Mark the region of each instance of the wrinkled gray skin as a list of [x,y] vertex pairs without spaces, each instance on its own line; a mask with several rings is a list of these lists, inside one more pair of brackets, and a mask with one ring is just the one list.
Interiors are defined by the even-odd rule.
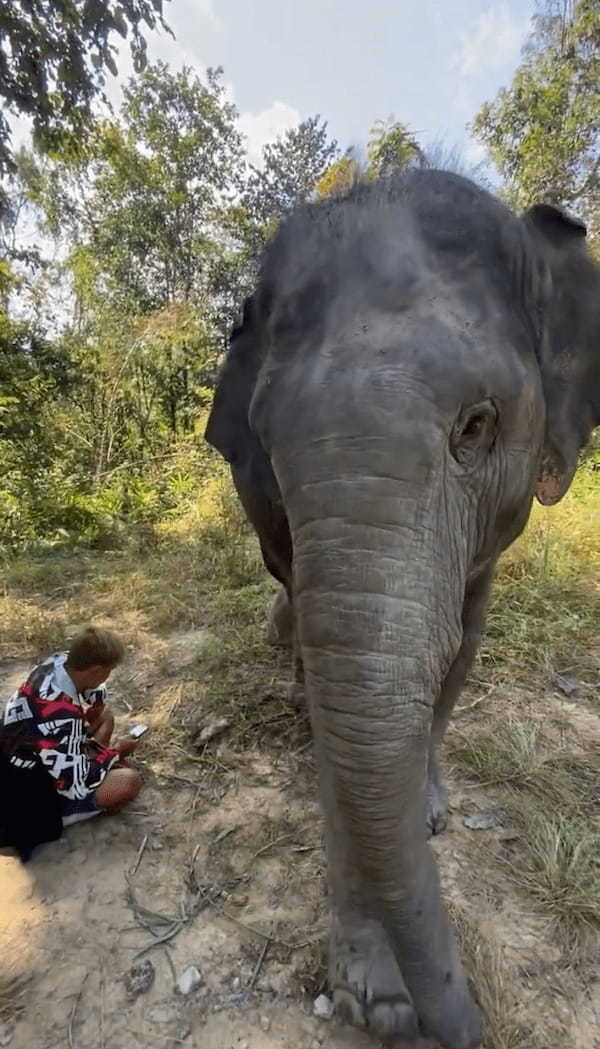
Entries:
[[257,293],[248,303],[222,370],[206,437],[228,459],[242,503],[260,538],[266,566],[283,585],[293,608],[298,665],[302,663],[320,773],[320,788],[326,823],[331,913],[330,978],[339,1015],[384,1037],[414,1038],[422,1031],[449,1049],[480,1046],[480,1016],[469,994],[440,892],[437,871],[426,837],[446,825],[446,804],[435,755],[478,644],[494,562],[525,526],[534,493],[546,504],[560,499],[571,482],[579,451],[600,419],[600,274],[586,252],[584,226],[552,207],[538,206],[519,218],[471,182],[445,172],[423,171],[356,190],[347,199],[309,207],[286,222],[265,255]]

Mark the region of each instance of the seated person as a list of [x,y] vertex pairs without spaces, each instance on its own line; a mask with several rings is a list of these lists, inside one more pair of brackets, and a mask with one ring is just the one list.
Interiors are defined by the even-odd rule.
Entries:
[[103,684],[124,657],[124,647],[120,639],[108,630],[89,627],[72,641],[68,651],[56,653],[34,667],[25,682],[8,701],[0,731],[0,750],[12,768],[12,782],[20,782],[15,772],[42,768],[52,779],[58,796],[60,817],[64,826],[119,806],[136,797],[141,785],[138,773],[123,760],[135,749],[137,741],[129,740],[109,746],[115,719],[104,703],[106,692]]

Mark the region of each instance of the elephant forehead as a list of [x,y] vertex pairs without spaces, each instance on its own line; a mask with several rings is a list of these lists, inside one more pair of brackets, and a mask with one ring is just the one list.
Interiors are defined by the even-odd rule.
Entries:
[[[492,397],[513,420],[515,415],[531,416],[531,400],[540,396],[536,364],[524,332],[509,314],[490,300],[486,311],[470,311],[461,301],[432,296],[397,314],[365,309],[350,316],[334,309],[320,343],[315,343],[307,336],[301,337],[299,350],[282,358],[275,354],[266,360],[258,380],[250,415],[266,446],[292,432],[319,435],[330,433],[348,436],[385,434],[388,440],[395,434],[404,437],[409,429],[421,432],[425,454],[431,442],[448,433],[462,406]],[[506,353],[511,343],[515,351]]]

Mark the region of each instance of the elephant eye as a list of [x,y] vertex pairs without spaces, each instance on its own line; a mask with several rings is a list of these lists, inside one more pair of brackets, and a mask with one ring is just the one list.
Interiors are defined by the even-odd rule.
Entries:
[[473,437],[480,433],[486,422],[486,416],[482,414],[474,415],[470,418],[467,421],[462,428],[460,435],[462,437]]
[[492,401],[488,400],[462,410],[452,430],[450,441],[450,449],[453,456],[461,465],[470,466],[474,465],[479,455],[488,451],[493,444],[496,431],[497,417],[497,410]]

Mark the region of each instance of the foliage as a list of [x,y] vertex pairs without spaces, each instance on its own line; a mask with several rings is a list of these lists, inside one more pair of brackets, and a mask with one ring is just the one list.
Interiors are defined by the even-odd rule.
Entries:
[[423,163],[424,159],[423,153],[414,136],[405,125],[390,118],[387,122],[382,120],[376,121],[370,132],[367,152],[368,156],[367,178],[374,178],[388,175],[394,171],[403,169],[415,163]]
[[285,214],[311,197],[319,180],[338,151],[337,143],[328,139],[326,123],[316,116],[304,121],[296,128],[289,130],[279,139],[263,147],[263,161],[261,169],[251,165],[244,201],[249,213],[266,236]]
[[317,181],[315,187],[316,196],[320,199],[346,194],[358,181],[368,182],[376,178],[388,176],[394,172],[415,165],[425,165],[425,157],[419,145],[407,126],[391,118],[387,121],[379,120],[375,122],[370,131],[367,152],[367,164],[362,166],[352,150],[348,150],[343,157],[336,160],[328,167]]
[[492,591],[485,636],[477,658],[486,675],[501,683],[507,676],[547,682],[557,673],[569,674],[576,663],[584,681],[584,694],[592,698],[600,680],[597,641],[600,616],[600,596],[596,583],[600,566],[600,535],[598,531],[598,454],[593,445],[565,498],[555,507],[534,506],[527,531],[501,558]]
[[116,77],[117,37],[125,39],[130,33],[130,46],[136,70],[144,69],[146,50],[143,29],[168,28],[162,17],[163,0],[61,0],[0,0],[0,34],[4,45],[0,50],[0,94],[7,109],[0,116],[0,173],[12,168],[14,163],[9,146],[10,132],[6,112],[31,117],[35,144],[45,151],[76,151],[86,137],[91,117],[91,104],[98,96],[105,100],[106,70]]
[[535,16],[532,31],[510,88],[501,90],[494,102],[484,104],[473,121],[473,131],[488,147],[492,157],[506,181],[506,188],[513,203],[522,208],[542,200],[575,208],[597,231],[600,223],[598,184],[600,157],[599,89],[600,79],[600,8],[595,0],[580,0],[567,4],[547,0],[543,11]]
[[343,195],[350,190],[359,177],[358,165],[355,158],[351,152],[347,152],[344,156],[338,159],[331,164],[317,181],[315,187],[316,196],[320,199]]
[[[335,149],[318,117],[307,121],[265,150],[265,170],[247,170],[235,107],[226,99],[221,70],[209,70],[202,80],[186,67],[174,73],[162,62],[138,72],[126,85],[119,115],[90,127],[85,150],[48,159],[35,152],[20,152],[9,184],[4,217],[0,293],[5,309],[2,351],[3,493],[0,543],[9,547],[70,537],[103,543],[126,528],[154,522],[173,508],[171,490],[163,482],[166,465],[183,450],[194,460],[219,355],[253,279],[257,248],[268,224],[311,193],[314,179]],[[34,222],[55,244],[60,264],[23,249],[22,223],[30,230]],[[55,291],[61,297],[52,317],[39,309],[42,300],[48,306]],[[17,303],[28,319],[17,323],[8,318]],[[69,380],[59,378],[49,359],[62,362]]]

